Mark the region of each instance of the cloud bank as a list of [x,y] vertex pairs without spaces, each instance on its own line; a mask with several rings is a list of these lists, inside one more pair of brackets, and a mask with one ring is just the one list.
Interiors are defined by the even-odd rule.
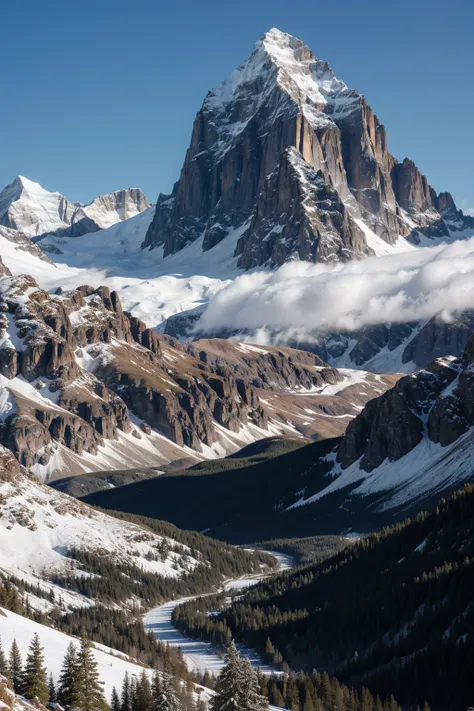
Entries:
[[291,335],[330,330],[351,330],[373,324],[417,321],[431,318],[436,315],[447,321],[452,320],[458,312],[474,307],[474,237],[467,240],[414,250],[400,254],[366,259],[332,266],[302,262],[290,262],[273,272],[261,271],[242,275],[213,297],[197,326],[198,330],[209,334],[230,329],[250,331],[286,332]]

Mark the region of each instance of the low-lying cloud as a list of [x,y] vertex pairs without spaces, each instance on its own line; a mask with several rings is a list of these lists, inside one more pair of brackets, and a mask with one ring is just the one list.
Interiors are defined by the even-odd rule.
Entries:
[[474,307],[474,238],[445,245],[416,249],[399,254],[361,260],[332,266],[302,262],[290,262],[273,272],[263,271],[243,274],[212,298],[197,327],[199,331],[209,333],[232,329],[264,333],[268,331],[301,335],[316,331],[337,330],[353,330],[367,325],[425,320],[437,315],[447,321],[452,320],[458,312]]

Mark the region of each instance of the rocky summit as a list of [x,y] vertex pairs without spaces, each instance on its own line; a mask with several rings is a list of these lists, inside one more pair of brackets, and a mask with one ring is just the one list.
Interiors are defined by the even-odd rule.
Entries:
[[161,195],[143,245],[151,249],[162,244],[165,256],[177,252],[190,243],[201,239],[202,250],[209,250],[224,239],[234,241],[233,250],[242,269],[265,265],[278,266],[291,259],[325,262],[346,260],[376,253],[379,242],[395,245],[401,236],[416,244],[424,237],[449,237],[450,231],[462,230],[470,220],[457,209],[449,192],[437,195],[411,160],[398,161],[389,153],[386,132],[364,96],[337,78],[327,62],[317,59],[300,40],[274,28],[257,42],[249,58],[215,90],[210,91],[195,119],[190,145],[178,180],[171,195]]

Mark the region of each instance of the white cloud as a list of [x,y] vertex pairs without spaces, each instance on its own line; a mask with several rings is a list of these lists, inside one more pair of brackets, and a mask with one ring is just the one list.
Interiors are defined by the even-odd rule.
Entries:
[[464,214],[466,215],[473,216],[474,218],[474,208],[466,208],[468,209],[463,209]]
[[370,324],[414,321],[439,315],[446,320],[452,319],[455,313],[474,306],[474,238],[446,245],[424,248],[396,255],[371,258],[331,266],[292,261],[273,272],[266,271],[243,274],[214,296],[199,322],[198,329],[209,333],[230,328],[258,331],[263,339],[266,331],[285,332],[293,337],[316,330],[337,329],[353,329]]

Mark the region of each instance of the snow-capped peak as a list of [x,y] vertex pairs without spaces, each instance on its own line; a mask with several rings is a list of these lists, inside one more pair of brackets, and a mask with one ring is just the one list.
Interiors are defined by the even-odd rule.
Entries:
[[53,232],[70,223],[75,207],[64,196],[57,192],[49,192],[39,184],[23,176],[19,176],[0,193],[0,224],[22,232],[31,237],[48,232]]
[[77,236],[108,227],[148,209],[150,205],[142,191],[136,188],[116,191],[110,194],[102,195],[87,205],[75,204],[58,192],[50,192],[37,183],[23,176],[17,176],[14,181],[0,192],[0,225],[19,231],[32,238],[52,234]]
[[295,86],[289,87],[282,84],[284,88],[297,90],[299,101],[309,101],[322,110],[329,105],[333,108],[339,108],[359,98],[357,92],[348,88],[346,84],[335,76],[333,71],[327,62],[316,58],[308,47],[300,39],[272,27],[264,36],[260,42],[266,53],[280,70],[279,75],[280,83],[290,77]]
[[215,89],[209,92],[203,106],[203,111],[213,114],[213,125],[217,133],[214,150],[216,155],[224,154],[237,136],[243,131],[250,120],[261,110],[267,113],[267,121],[272,122],[283,115],[293,116],[297,113],[302,113],[313,128],[335,125],[333,120],[348,114],[358,107],[361,97],[357,91],[348,88],[344,82],[336,78],[327,62],[317,59],[302,41],[273,27],[257,42],[249,58],[235,70]]

